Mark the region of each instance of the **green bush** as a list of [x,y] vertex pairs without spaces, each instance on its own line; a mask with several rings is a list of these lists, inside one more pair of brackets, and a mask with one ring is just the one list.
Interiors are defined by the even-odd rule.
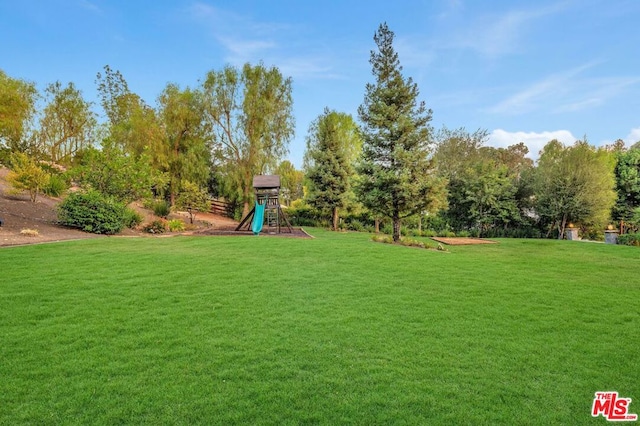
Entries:
[[321,222],[317,216],[317,212],[308,206],[304,205],[296,208],[289,208],[284,211],[293,226],[320,226]]
[[174,232],[180,232],[185,231],[185,224],[182,220],[178,219],[173,219],[168,221],[167,225],[169,229],[169,231]]
[[388,235],[385,235],[380,234],[372,236],[372,241],[377,242],[388,244],[393,244],[394,242],[392,237]]
[[409,238],[401,238],[400,242],[399,242],[401,245],[411,247],[426,248],[426,246],[424,242]]
[[70,194],[58,207],[58,219],[60,224],[71,227],[78,228],[86,232],[101,234],[115,234],[121,231],[124,225],[125,207],[123,204],[115,202],[110,198],[105,197],[97,191],[89,191],[87,192],[79,192]]
[[401,238],[399,242],[395,243],[392,237],[388,235],[374,235],[371,239],[375,242],[379,242],[387,244],[398,244],[404,246],[410,247],[425,248],[432,248],[428,244],[424,243],[424,242],[409,238]]
[[438,237],[442,237],[451,238],[456,236],[456,234],[454,232],[445,230],[442,230],[436,233]]
[[165,220],[159,219],[161,220],[155,220],[147,224],[143,227],[143,231],[149,233],[155,234],[159,233],[163,233],[167,231],[167,223]]
[[136,211],[128,207],[124,209],[123,225],[128,228],[133,229],[140,225],[143,220],[143,216]]
[[380,232],[384,234],[390,235],[393,234],[393,228],[391,224],[385,222],[380,225]]
[[346,224],[346,228],[349,230],[360,232],[367,232],[367,229],[364,224],[360,221],[356,219],[352,219],[351,221]]
[[406,235],[413,237],[419,237],[423,236],[423,232],[417,229],[416,229],[410,228],[412,229],[407,229],[405,236]]
[[623,234],[618,236],[618,244],[631,246],[635,246],[640,247],[640,233],[631,233],[627,234]]
[[59,197],[63,195],[69,187],[67,180],[62,176],[58,174],[51,174],[48,182],[42,189],[43,193],[51,197]]
[[170,213],[170,204],[163,200],[158,200],[153,203],[152,207],[155,215],[162,218],[166,218]]

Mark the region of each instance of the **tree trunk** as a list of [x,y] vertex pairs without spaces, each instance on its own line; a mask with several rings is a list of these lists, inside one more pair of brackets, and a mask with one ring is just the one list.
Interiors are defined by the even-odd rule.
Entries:
[[559,234],[558,239],[561,240],[563,239],[566,225],[567,220],[567,216],[568,215],[564,214],[562,220],[562,221],[559,227]]
[[172,178],[169,184],[170,200],[170,206],[173,207],[175,206],[175,194],[176,190],[175,189],[175,185],[173,180]]
[[379,227],[380,223],[379,219],[376,218],[375,220],[374,218],[375,233],[380,233],[380,231]]
[[333,208],[332,220],[333,226],[333,230],[336,231],[338,230],[338,223],[339,219],[338,212],[338,208],[336,207]]
[[244,200],[242,217],[245,218],[248,214],[250,209],[250,205],[249,198],[250,192],[249,187],[245,186],[243,189],[243,198]]
[[393,220],[393,241],[397,243],[400,239],[400,229],[401,223],[400,225],[400,220],[398,217],[394,217]]

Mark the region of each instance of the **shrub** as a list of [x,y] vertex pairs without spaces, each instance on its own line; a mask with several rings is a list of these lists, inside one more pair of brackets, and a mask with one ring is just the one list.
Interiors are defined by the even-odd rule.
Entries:
[[401,245],[411,247],[426,248],[425,243],[414,239],[408,238],[401,238],[400,242],[399,242]]
[[288,208],[285,212],[290,221],[293,226],[317,226],[322,225],[318,218],[315,210],[310,207],[306,205],[301,205],[295,208],[293,207]]
[[132,209],[127,207],[124,211],[123,216],[123,225],[128,228],[133,229],[140,225],[143,220],[143,216],[136,211]]
[[377,234],[379,235],[374,235],[371,239],[373,240],[371,241],[378,242],[388,244],[393,244],[394,242],[392,237],[388,235],[387,235]]
[[438,237],[442,237],[451,238],[456,236],[456,234],[454,232],[446,230],[442,230],[436,233]]
[[168,221],[167,225],[169,229],[170,232],[180,232],[185,231],[185,224],[182,220],[178,219],[173,219]]
[[413,229],[407,229],[406,235],[414,237],[418,237],[423,236],[423,234],[421,230],[411,228]]
[[[425,248],[433,248],[421,241],[409,238],[401,238],[397,244],[404,246],[410,247]],[[372,241],[377,242],[388,244],[395,244],[393,240],[392,236],[386,235],[375,235],[372,237]]]
[[47,183],[42,188],[43,193],[51,197],[58,197],[62,196],[69,187],[68,183],[64,177],[60,175],[56,174],[51,174]]
[[73,172],[75,181],[83,187],[92,188],[123,203],[127,204],[133,201],[150,195],[155,179],[147,154],[143,153],[139,156],[128,155],[121,147],[109,140],[103,140],[101,151],[93,147],[84,150],[78,165]]
[[167,223],[165,220],[159,219],[161,220],[155,220],[147,224],[143,227],[143,231],[149,233],[155,234],[159,233],[163,233],[167,231]]
[[351,221],[346,224],[346,228],[349,230],[360,232],[365,232],[368,230],[367,229],[364,224],[360,221],[356,219],[352,219]]
[[152,207],[155,215],[162,218],[166,218],[170,213],[170,208],[169,203],[163,200],[158,200],[153,203]]
[[96,191],[71,193],[58,207],[58,216],[59,222],[63,225],[80,229],[84,231],[99,234],[115,234],[121,231],[124,225],[125,206],[114,201],[110,198],[105,197],[100,193]]
[[627,234],[623,234],[618,236],[618,244],[632,246],[636,246],[640,247],[640,233],[631,233]]
[[156,200],[153,198],[143,198],[142,200],[142,204],[143,208],[150,210],[153,210]]
[[34,159],[23,153],[15,153],[10,156],[11,170],[7,176],[7,180],[12,186],[15,192],[28,191],[32,202],[36,201],[37,196],[48,183],[50,179],[50,175],[37,164]]
[[380,228],[380,232],[382,232],[384,234],[391,235],[393,232],[393,228],[391,224],[385,222],[384,224],[381,224]]
[[196,184],[188,181],[183,183],[183,187],[176,200],[176,206],[180,209],[188,211],[191,225],[193,222],[196,212],[207,212],[211,207],[211,203],[208,194],[205,189],[201,188]]

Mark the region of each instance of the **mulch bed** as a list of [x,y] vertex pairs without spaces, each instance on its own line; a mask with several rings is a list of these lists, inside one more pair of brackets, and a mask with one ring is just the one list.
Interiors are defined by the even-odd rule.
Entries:
[[[211,228],[193,232],[193,235],[214,236],[255,236],[251,231],[236,231],[233,229],[219,229]],[[276,237],[303,238],[314,238],[310,235],[302,228],[293,227],[291,232],[285,229],[282,229],[281,233],[272,233],[263,231],[257,236]]]
[[489,244],[494,244],[498,242],[494,241],[478,238],[456,237],[431,237],[432,240],[448,245],[466,245]]

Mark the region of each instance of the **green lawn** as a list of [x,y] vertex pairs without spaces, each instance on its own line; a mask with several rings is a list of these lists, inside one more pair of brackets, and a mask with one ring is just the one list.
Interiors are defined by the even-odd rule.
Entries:
[[450,247],[449,253],[372,243],[368,234],[337,234],[315,229],[316,240],[253,237],[110,238],[0,249],[0,424],[473,424],[605,424],[606,420],[589,415],[595,391],[615,391],[634,400],[629,411],[640,414],[640,249],[631,247],[563,241],[502,240],[496,245]]

